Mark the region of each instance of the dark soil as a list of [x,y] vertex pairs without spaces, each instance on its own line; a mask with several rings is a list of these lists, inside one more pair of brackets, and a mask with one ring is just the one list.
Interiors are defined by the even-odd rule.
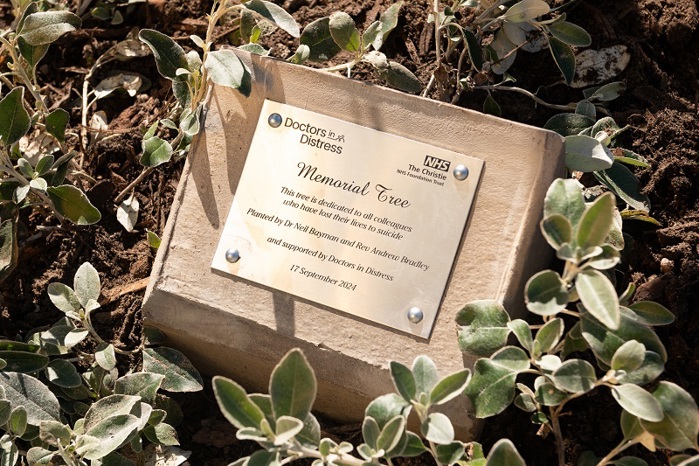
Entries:
[[[627,84],[627,92],[608,106],[619,124],[632,126],[622,137],[622,144],[649,159],[651,167],[637,172],[652,203],[652,215],[661,223],[660,228],[629,220],[624,226],[631,238],[619,276],[620,287],[631,281],[638,286],[638,298],[656,300],[675,312],[676,323],[658,330],[670,356],[662,379],[676,382],[699,400],[699,186],[699,31],[699,14],[695,0],[583,0],[567,13],[569,20],[584,27],[593,36],[593,49],[624,43],[631,50],[632,62],[619,78]],[[104,291],[103,307],[96,313],[95,322],[103,336],[126,348],[135,346],[141,337],[140,305],[155,254],[146,241],[146,228],[161,235],[179,177],[182,162],[170,164],[150,175],[138,187],[136,194],[142,209],[135,232],[127,234],[116,220],[113,199],[141,171],[138,160],[143,129],[165,114],[173,99],[168,81],[160,78],[150,56],[117,66],[137,70],[153,82],[151,90],[134,98],[112,97],[99,101],[93,110],[105,110],[110,123],[107,139],[89,148],[82,169],[96,181],[79,180],[104,216],[95,227],[54,228],[56,221],[40,213],[23,212],[19,266],[0,287],[1,338],[17,338],[32,329],[51,324],[61,316],[47,298],[46,285],[56,281],[70,283],[79,265],[88,260],[99,270]],[[186,47],[190,33],[204,36],[210,0],[151,0],[132,9],[123,25],[111,27],[87,18],[81,30],[68,34],[52,47],[38,74],[55,106],[69,110],[74,131],[80,132],[80,104],[75,100],[87,71],[97,57],[136,26],[154,28],[176,37]],[[210,391],[180,398],[187,419],[179,428],[183,448],[193,451],[189,465],[224,465],[252,452],[251,445],[235,441],[234,430],[220,415]],[[601,456],[620,441],[619,409],[608,393],[599,391],[570,404],[570,414],[562,419],[570,465],[586,449]],[[417,0],[403,4],[398,27],[381,50],[414,72],[425,86],[434,70],[434,33],[426,19],[430,1]],[[510,437],[530,465],[556,464],[553,437],[537,435],[537,429],[522,412],[512,408],[486,424],[482,440],[487,450],[498,438]],[[521,53],[510,73],[518,78],[517,85],[536,92],[548,102],[563,104],[581,99],[580,91],[557,84],[561,79],[548,51],[532,55]],[[341,9],[353,16],[361,30],[375,20],[391,2],[387,0],[286,0],[283,4],[301,25]],[[529,98],[514,94],[494,94],[506,118],[540,126],[555,112],[535,105]],[[288,58],[297,44],[281,31],[265,39],[274,56]],[[326,434],[342,440],[356,438],[357,426],[334,426],[324,423]],[[461,106],[481,110],[486,94],[473,91],[454,99]],[[650,453],[640,448],[628,451],[641,456],[650,464],[668,464],[667,452]],[[355,71],[354,78],[379,82],[373,71],[360,65]],[[452,101],[454,89],[436,86],[430,96]],[[11,22],[9,5],[2,3],[0,21]],[[117,65],[103,69],[92,81],[93,86],[105,74]]]

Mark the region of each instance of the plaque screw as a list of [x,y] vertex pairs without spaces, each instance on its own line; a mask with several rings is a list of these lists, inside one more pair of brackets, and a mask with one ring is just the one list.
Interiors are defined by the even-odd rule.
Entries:
[[280,114],[276,113],[272,113],[268,118],[268,123],[271,127],[276,128],[280,126],[282,122],[282,117]]
[[424,317],[424,313],[423,312],[420,308],[416,307],[410,307],[412,308],[408,309],[407,316],[409,321],[413,323],[418,323],[422,321]]
[[456,179],[461,181],[466,179],[469,175],[469,171],[467,167],[463,165],[459,165],[454,168],[453,173],[453,174]]
[[234,248],[229,248],[225,253],[225,259],[230,263],[234,263],[240,260],[240,254],[238,250]]

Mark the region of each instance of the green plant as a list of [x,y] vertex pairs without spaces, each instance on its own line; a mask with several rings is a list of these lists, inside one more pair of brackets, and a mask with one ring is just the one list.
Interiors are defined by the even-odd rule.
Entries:
[[[213,50],[214,30],[220,22],[229,20],[234,27],[243,49],[264,55],[269,52],[257,43],[265,27],[271,23],[295,37],[300,37],[301,46],[289,60],[299,64],[307,60],[326,61],[342,50],[354,53],[354,58],[347,63],[327,70],[351,69],[362,60],[371,63],[388,83],[403,90],[417,92],[421,88],[418,79],[400,64],[389,61],[378,51],[389,33],[395,28],[401,2],[393,5],[360,36],[352,18],[345,13],[338,12],[329,17],[319,19],[307,26],[302,35],[295,20],[283,8],[265,0],[253,0],[240,4],[225,0],[215,1],[209,16],[206,37],[191,36],[192,43],[202,52],[194,50],[187,52],[171,38],[155,30],[145,29],[139,32],[138,38],[148,46],[154,55],[159,73],[172,82],[172,87],[177,103],[167,117],[152,124],[144,134],[140,162],[144,167],[140,175],[121,191],[115,199],[118,221],[131,232],[138,218],[139,204],[133,195],[134,188],[157,167],[170,161],[174,155],[176,159],[186,155],[193,137],[200,129],[208,82],[235,89],[247,97],[251,90],[251,75],[245,64],[230,49]],[[116,46],[95,64],[86,79],[83,91],[83,126],[87,125],[87,111],[94,101],[107,95],[88,92],[88,81],[96,69],[108,60],[122,59],[124,50],[138,50],[128,39]],[[110,92],[118,88],[128,89],[128,83],[139,77],[130,73],[128,80],[123,74],[115,76],[114,82],[102,86]],[[171,142],[158,134],[171,131],[178,132]],[[238,14],[233,20],[229,16]]]
[[[262,0],[252,0],[241,5],[225,0],[214,2],[209,18],[206,38],[191,35],[192,43],[202,51],[193,50],[188,53],[170,37],[155,30],[144,29],[138,34],[139,39],[149,47],[154,55],[159,73],[172,82],[172,89],[177,101],[169,116],[152,124],[144,134],[140,162],[144,167],[140,175],[117,195],[115,202],[118,206],[117,212],[120,222],[131,232],[138,216],[138,204],[132,194],[135,187],[157,167],[170,161],[172,157],[180,158],[187,154],[193,136],[199,132],[205,99],[209,80],[216,84],[236,89],[247,97],[251,90],[251,75],[245,64],[230,50],[213,50],[214,30],[219,22],[233,13],[241,11],[251,15],[259,15],[298,37],[298,28],[293,18],[275,4]],[[163,131],[177,131],[174,140],[169,141],[158,135],[161,125]]]
[[648,168],[649,164],[644,157],[632,151],[616,145],[617,137],[629,127],[620,128],[610,116],[597,119],[597,103],[603,103],[616,99],[626,86],[619,82],[614,82],[606,85],[584,90],[585,98],[576,104],[574,113],[561,113],[550,118],[543,127],[555,131],[565,137],[565,147],[566,165],[570,171],[592,172],[596,180],[605,188],[615,194],[617,198],[623,201],[627,206],[621,213],[622,218],[642,220],[657,224],[655,220],[649,216],[650,202],[647,196],[642,193],[641,183],[635,175],[627,166]]
[[[696,403],[684,389],[670,382],[661,382],[650,392],[641,387],[653,381],[663,372],[668,353],[652,327],[671,323],[675,317],[660,304],[649,301],[632,301],[635,288],[632,284],[619,297],[611,280],[623,243],[613,194],[607,192],[586,205],[579,182],[569,179],[555,181],[547,192],[541,229],[545,238],[565,264],[562,274],[549,269],[538,273],[526,283],[525,296],[527,310],[542,317],[542,325],[531,325],[521,319],[511,320],[502,304],[489,300],[469,303],[458,315],[460,346],[467,353],[486,357],[476,362],[472,379],[465,391],[474,406],[476,416],[483,418],[498,414],[513,402],[518,407],[532,414],[532,422],[550,427],[555,436],[560,466],[565,464],[564,441],[559,421],[568,402],[596,389],[607,388],[623,410],[620,423],[625,438],[607,455],[593,463],[600,466],[614,462],[617,455],[637,442],[652,450],[663,448],[678,451],[689,449],[698,450],[699,414]],[[510,334],[514,335],[520,346],[506,345]],[[596,367],[586,357],[588,349],[596,362]]]
[[[124,350],[103,339],[93,326],[91,316],[99,308],[100,280],[97,271],[87,262],[76,271],[73,288],[60,283],[51,283],[48,288],[50,300],[66,315],[50,328],[33,332],[23,341],[1,340],[0,345],[0,428],[4,433],[0,439],[0,465],[18,465],[22,456],[30,464],[65,464],[69,466],[109,464],[135,465],[134,455],[144,456],[144,442],[167,446],[178,444],[175,427],[182,415],[176,402],[160,392],[189,392],[202,390],[201,376],[181,352],[167,347],[146,347],[145,342],[133,350]],[[120,374],[118,367],[118,356],[142,356],[142,371]],[[156,330],[149,330],[148,345],[157,344],[163,338]]]
[[307,61],[326,62],[342,51],[350,53],[352,57],[349,62],[325,68],[326,71],[346,71],[348,78],[353,68],[362,61],[372,65],[382,79],[391,86],[410,93],[417,93],[422,88],[419,80],[404,66],[387,58],[380,50],[388,36],[398,24],[398,15],[403,1],[391,5],[381,16],[380,19],[369,25],[363,33],[358,30],[353,19],[345,12],[336,12],[328,17],[319,18],[305,27],[300,37],[300,45],[297,51],[289,60],[295,63],[301,63]]
[[0,78],[4,94],[0,100],[0,217],[2,221],[0,228],[0,280],[6,278],[16,265],[18,256],[17,233],[20,209],[50,210],[60,222],[68,221],[78,225],[90,225],[100,220],[101,214],[90,202],[80,188],[66,182],[66,176],[81,174],[80,170],[70,164],[76,153],[68,145],[66,129],[69,118],[68,112],[59,108],[50,112],[36,77],[37,65],[46,54],[51,43],[64,34],[80,26],[80,19],[71,12],[56,10],[40,11],[41,2],[16,2],[14,6],[18,16],[13,30],[9,29],[0,32],[0,54],[4,63]]
[[118,25],[123,23],[124,18],[120,8],[125,8],[128,13],[132,12],[137,4],[147,2],[147,0],[98,0],[96,3],[91,0],[86,0],[81,2],[79,12],[81,16],[89,10],[90,16],[105,21],[109,21],[111,25]]
[[[632,285],[619,297],[608,275],[618,262],[623,242],[613,194],[605,193],[587,205],[577,180],[556,180],[547,192],[541,229],[546,239],[565,263],[563,274],[548,269],[536,274],[527,282],[525,296],[527,309],[543,318],[543,325],[532,325],[521,319],[512,320],[502,305],[492,299],[469,303],[458,313],[459,343],[464,352],[481,357],[474,365],[473,374],[468,368],[440,379],[430,358],[419,356],[411,368],[391,361],[390,371],[397,393],[379,397],[368,405],[362,427],[363,441],[354,454],[352,445],[321,439],[317,422],[310,412],[316,392],[315,375],[300,350],[291,350],[272,372],[268,395],[248,394],[238,383],[223,377],[214,377],[213,386],[221,411],[238,430],[237,438],[256,441],[263,449],[232,464],[243,466],[258,464],[285,464],[296,459],[313,458],[316,464],[392,464],[393,458],[414,456],[428,452],[439,465],[521,465],[525,463],[509,440],[498,441],[485,460],[481,446],[475,442],[464,443],[455,439],[453,427],[447,416],[431,409],[463,393],[469,397],[477,417],[484,418],[499,414],[512,403],[531,414],[532,422],[554,432],[560,466],[566,465],[563,434],[559,423],[568,402],[597,389],[608,389],[623,410],[620,423],[625,438],[602,459],[586,452],[578,464],[646,464],[636,457],[616,457],[632,445],[640,444],[649,449],[698,450],[699,411],[693,398],[682,388],[670,382],[660,382],[650,392],[641,387],[655,380],[663,372],[668,353],[651,327],[671,323],[675,317],[662,305],[648,301],[631,302],[635,289]],[[416,413],[422,437],[406,428],[409,413]],[[672,463],[687,466],[699,460],[699,456],[678,455]],[[520,346],[507,345],[509,335],[513,334]],[[589,350],[597,368],[585,358]]]
[[[439,0],[435,0],[427,21],[434,23],[436,62],[436,69],[424,93],[428,95],[436,82],[442,90],[441,95],[454,88],[452,101],[456,102],[463,91],[477,89],[488,90],[485,110],[496,114],[499,108],[490,94],[490,90],[522,90],[514,87],[506,87],[502,85],[516,80],[507,73],[520,50],[532,53],[548,48],[566,83],[571,84],[575,75],[575,57],[572,47],[589,47],[591,40],[589,34],[582,28],[568,21],[564,11],[576,2],[568,0],[553,8],[544,0],[522,0],[514,3],[506,0],[455,0],[441,10]],[[461,50],[453,70],[449,65],[460,46]],[[502,77],[502,82],[493,85],[497,76]],[[443,38],[446,38],[446,48],[442,51]]]
[[[248,393],[234,381],[218,376],[213,379],[214,392],[222,413],[238,429],[236,438],[258,442],[262,449],[231,464],[241,466],[286,464],[299,459],[311,458],[314,465],[344,465],[393,464],[391,460],[400,457],[414,457],[426,452],[432,455],[438,465],[459,463],[465,466],[487,465],[492,466],[525,464],[510,440],[501,440],[491,450],[486,460],[478,442],[464,443],[454,439],[454,428],[445,414],[431,411],[433,407],[451,400],[462,392],[470,377],[468,368],[440,379],[433,361],[424,356],[417,357],[411,369],[399,363],[391,363],[391,373],[397,393],[381,396],[369,404],[362,427],[363,443],[356,448],[347,442],[337,443],[330,439],[320,437],[320,427],[311,410],[316,394],[316,381],[314,373],[301,351],[296,349],[290,351],[273,370],[269,385],[269,395]],[[407,428],[408,416],[414,411],[419,419],[421,433],[427,441],[426,446],[418,435]]]

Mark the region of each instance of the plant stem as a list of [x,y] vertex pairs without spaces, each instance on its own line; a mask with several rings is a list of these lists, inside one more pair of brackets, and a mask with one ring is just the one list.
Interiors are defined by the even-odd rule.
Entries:
[[623,440],[613,449],[597,463],[597,466],[603,466],[609,463],[613,458],[626,449],[639,442],[635,438],[630,440]]
[[550,415],[555,441],[559,466],[565,466],[565,451],[563,443],[563,438],[559,420],[560,411],[551,406],[550,411]]
[[[102,344],[110,344],[100,337],[94,328],[91,321],[91,312],[85,312],[85,318],[82,323],[86,328],[90,334],[98,343]],[[116,347],[112,344],[114,351],[119,354],[126,355],[130,355],[138,353],[142,349],[139,347],[133,350],[123,350]]]
[[[215,3],[212,10],[208,23],[207,31],[205,41],[205,47],[202,58],[202,64],[205,64],[209,53],[209,44],[213,42],[213,35],[215,27],[219,20],[223,18],[224,15],[232,11],[243,8],[243,5],[238,4],[227,7],[224,5],[228,2],[225,0],[220,3]],[[205,66],[202,65],[201,78],[199,87],[195,93],[191,103],[191,110],[194,111],[205,96],[207,88],[208,74]]]
[[[319,451],[310,449],[299,444],[293,444],[286,451],[299,458],[310,458],[323,459]],[[336,461],[337,463],[352,466],[360,466],[366,463],[365,461],[354,457],[343,452]]]
[[435,76],[433,72],[428,83],[424,91],[423,92],[422,97],[427,97],[427,96],[429,93],[430,92],[435,80]]
[[435,37],[436,65],[437,69],[439,69],[441,65],[441,60],[440,37],[440,28],[439,5],[439,0],[434,0],[433,5],[433,14],[435,29],[434,27]]
[[499,0],[499,1],[495,3],[481,13],[476,20],[476,24],[477,23],[484,20],[489,14],[502,5],[506,3],[507,3],[508,0]]
[[464,43],[463,48],[459,56],[456,71],[456,91],[452,99],[452,104],[456,104],[461,95],[464,87],[459,85],[461,80],[461,71],[463,64],[464,59],[468,54],[468,44],[464,38]]
[[0,42],[7,47],[10,56],[15,69],[13,70],[30,92],[35,100],[36,111],[41,111],[46,108],[46,106],[42,96],[37,91],[30,77],[26,73],[17,54],[14,45],[9,42],[5,37],[0,36]]
[[537,103],[548,108],[559,110],[568,111],[576,109],[574,106],[551,104],[546,102],[529,91],[522,88],[511,86],[489,85],[481,85],[479,86],[475,86],[474,89],[483,90],[488,90],[505,91],[516,92],[524,95],[529,97]]
[[134,180],[125,188],[120,193],[115,199],[114,203],[119,205],[126,195],[132,190],[151,173],[155,170],[155,167],[145,167],[135,180]]
[[338,71],[349,70],[356,65],[361,61],[362,57],[360,56],[349,62],[325,68],[323,68],[324,71],[331,72]]
[[[432,13],[434,24],[435,54],[436,52],[436,64],[435,71],[441,68],[441,60],[442,62],[440,43],[440,25],[439,4],[439,0],[434,0],[433,5],[433,9]],[[423,97],[427,97],[433,86],[435,82],[435,72],[433,72],[427,85],[425,89],[422,94]]]
[[566,309],[562,309],[564,310],[559,311],[559,313],[568,315],[573,316],[579,318],[581,317],[581,314],[579,312],[573,311]]
[[[9,175],[20,183],[24,186],[29,185],[29,181],[25,180],[27,179],[19,173],[10,165],[4,162],[3,166],[0,166],[0,171],[1,171]],[[42,200],[45,205],[52,208],[54,214],[59,221],[63,222],[65,218],[58,212],[53,208],[53,203],[47,195],[41,191],[33,188],[30,188],[32,192],[36,195]]]
[[[131,190],[136,186],[151,173],[155,170],[156,167],[145,167],[138,177],[119,193],[119,195],[115,198],[114,203],[118,205]],[[178,134],[171,144],[174,151],[181,141],[184,135],[183,131],[181,129]]]

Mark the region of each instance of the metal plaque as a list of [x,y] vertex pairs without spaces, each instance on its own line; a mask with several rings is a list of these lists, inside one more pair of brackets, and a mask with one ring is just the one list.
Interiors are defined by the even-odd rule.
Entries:
[[402,331],[428,339],[432,329],[474,198],[483,166],[482,160],[280,103],[267,100],[263,106],[237,190],[212,263],[212,268]]

